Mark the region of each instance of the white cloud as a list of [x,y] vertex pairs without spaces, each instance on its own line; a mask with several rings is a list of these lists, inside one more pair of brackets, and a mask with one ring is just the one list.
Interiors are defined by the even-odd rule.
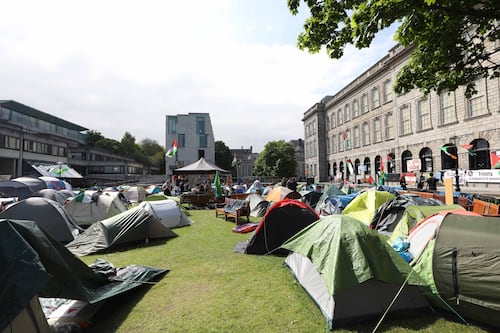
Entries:
[[324,96],[333,94],[383,56],[394,43],[382,37],[370,50],[361,51],[348,48],[343,59],[336,61],[328,59],[325,53],[312,55],[295,47],[297,37],[305,16],[292,17],[284,2],[279,4],[266,0],[246,1],[218,0],[210,1],[98,1],[74,2],[49,0],[41,2],[20,0],[3,4],[3,16],[0,22],[0,60],[2,64],[1,99],[12,99],[63,118],[118,140],[128,131],[138,139],[151,138],[164,145],[165,115],[192,112],[210,112],[216,140],[222,140],[231,148],[254,146],[254,151],[261,151],[267,141],[303,138],[302,116],[304,112]]

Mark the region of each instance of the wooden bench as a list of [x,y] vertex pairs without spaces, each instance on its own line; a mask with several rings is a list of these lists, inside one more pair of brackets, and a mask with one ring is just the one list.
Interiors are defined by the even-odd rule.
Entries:
[[499,205],[476,199],[474,197],[472,207],[472,211],[480,214],[484,216],[498,216],[500,207]]
[[249,221],[249,216],[250,212],[249,201],[245,200],[229,198],[226,198],[224,206],[215,208],[215,213],[216,217],[223,214],[226,221],[230,218],[234,218],[236,224],[239,224],[240,217],[246,216],[248,223]]
[[463,207],[468,211],[471,211],[473,206],[470,202],[468,197],[462,196],[458,196],[457,199],[457,204]]
[[225,216],[225,212],[224,211],[227,205],[227,207],[229,207],[233,205],[234,205],[234,199],[227,197],[226,196],[224,203],[222,204],[216,204],[215,209],[215,216],[218,217],[220,216],[218,215]]

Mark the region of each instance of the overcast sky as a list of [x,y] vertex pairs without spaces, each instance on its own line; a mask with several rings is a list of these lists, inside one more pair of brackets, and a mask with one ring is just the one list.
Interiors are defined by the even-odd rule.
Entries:
[[303,114],[324,96],[334,94],[385,55],[394,44],[392,30],[380,35],[369,50],[348,49],[341,60],[330,60],[324,52],[313,55],[296,47],[297,36],[302,30],[307,8],[302,3],[300,16],[291,15],[284,0],[205,0],[175,1],[165,0],[117,1],[18,0],[1,2],[2,16],[0,20],[0,99],[13,100],[102,133],[105,137],[120,140],[128,130],[139,142],[148,137],[165,147],[165,115],[201,112],[210,114],[216,140],[223,140],[229,148],[253,148],[253,152],[260,152],[268,141],[303,138]]

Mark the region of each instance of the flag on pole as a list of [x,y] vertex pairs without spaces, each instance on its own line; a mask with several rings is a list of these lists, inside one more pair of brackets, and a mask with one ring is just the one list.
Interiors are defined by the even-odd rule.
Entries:
[[166,153],[166,157],[172,158],[177,152],[177,148],[178,148],[176,139],[174,139],[174,141],[172,145],[168,151]]
[[447,146],[443,146],[442,148],[441,146],[441,151],[442,151],[448,156],[453,159],[457,159],[459,158],[455,155],[447,151],[448,147]]
[[238,162],[236,156],[236,155],[235,153],[231,164],[232,168],[233,167],[237,166]]
[[394,169],[395,165],[394,167],[394,162],[391,156],[389,155],[386,156],[388,164],[389,162],[390,169]]
[[500,169],[500,155],[499,157],[496,153],[490,152],[490,156],[491,166],[492,169]]
[[385,179],[385,170],[384,163],[385,162],[381,161],[380,166],[380,177],[383,179]]
[[217,198],[222,198],[222,190],[220,180],[219,171],[217,170],[214,178],[215,196]]
[[348,148],[349,150],[349,141],[347,136],[347,132],[345,131],[343,131],[342,135],[344,142],[346,151]]
[[350,159],[347,159],[346,163],[350,174],[354,174],[354,170],[353,165]]
[[466,144],[461,146],[463,147],[461,148],[464,148],[470,156],[474,156],[477,154],[473,152],[473,147],[475,147],[471,144]]

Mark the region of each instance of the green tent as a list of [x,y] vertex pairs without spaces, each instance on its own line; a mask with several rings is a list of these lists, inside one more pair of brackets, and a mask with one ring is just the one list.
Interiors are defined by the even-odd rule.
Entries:
[[411,205],[406,208],[404,213],[400,220],[395,227],[389,239],[389,244],[393,244],[397,239],[398,237],[403,239],[407,238],[411,229],[426,218],[436,213],[444,211],[461,210],[465,210],[462,206],[458,205],[432,206],[419,206]]
[[[500,229],[500,220],[496,217],[487,217],[448,213],[442,220],[435,239],[430,241],[414,268],[432,292],[427,295],[434,304],[444,309],[452,312],[464,320],[467,319],[500,328],[500,263],[499,259]],[[423,224],[421,228],[417,227],[412,235],[426,228]]]
[[40,228],[34,221],[1,219],[0,224],[0,297],[0,332],[2,332],[29,303],[35,294],[42,297],[53,298],[63,298],[81,300],[93,304],[107,299],[142,286],[144,282],[163,276],[169,270],[133,265],[114,269],[109,263],[105,266],[101,263],[91,268],[75,256],[61,244]]
[[[282,247],[293,252],[287,258],[285,262],[301,285],[320,308],[331,328],[345,325],[380,316],[388,309],[391,302],[396,299],[389,312],[420,309],[427,306],[427,301],[417,286],[423,284],[417,274],[410,274],[412,268],[387,243],[376,231],[370,229],[361,222],[349,216],[343,215],[331,215],[322,218],[289,239]],[[398,290],[404,285],[401,293],[396,297]]]
[[343,209],[342,214],[350,216],[357,219],[363,223],[368,226],[379,207],[383,205],[387,202],[392,200],[396,197],[392,193],[385,191],[379,191],[372,189],[373,190],[368,190],[358,195],[350,201],[348,205]]
[[75,239],[65,246],[74,254],[81,256],[104,251],[122,244],[159,238],[170,238],[178,236],[142,207],[137,206],[124,212],[101,221],[94,223]]

